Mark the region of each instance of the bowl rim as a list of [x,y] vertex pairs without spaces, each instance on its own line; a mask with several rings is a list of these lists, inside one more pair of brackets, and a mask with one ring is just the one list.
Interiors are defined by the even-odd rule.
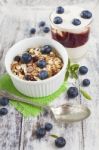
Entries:
[[[68,62],[68,55],[66,50],[65,47],[58,42],[54,40],[51,38],[44,37],[40,36],[36,36],[31,38],[26,38],[22,40],[21,40],[13,45],[7,52],[5,58],[5,64],[6,70],[9,76],[12,77],[18,81],[23,82],[21,83],[36,84],[42,84],[46,82],[46,83],[52,80],[53,80],[58,76],[65,70],[66,70],[66,69]],[[50,40],[50,42],[56,43],[60,47],[62,48],[62,52],[63,50],[66,58],[67,58],[65,62],[63,59],[62,57],[62,59],[64,63],[62,69],[55,75],[49,78],[42,80],[33,81],[29,81],[21,79],[17,76],[13,74],[10,67],[8,69],[7,63],[7,59],[9,52],[13,50],[15,47],[23,42],[25,42],[27,39],[27,41],[30,40],[34,39],[32,40],[39,39],[37,40],[41,39],[45,39]],[[58,52],[59,54],[61,53],[59,52]]]

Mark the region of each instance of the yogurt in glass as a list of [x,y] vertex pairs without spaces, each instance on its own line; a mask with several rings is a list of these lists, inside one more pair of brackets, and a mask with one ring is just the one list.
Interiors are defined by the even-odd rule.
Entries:
[[90,11],[80,7],[76,6],[66,6],[62,7],[60,6],[53,11],[50,16],[51,28],[52,38],[59,42],[64,46],[65,46],[68,53],[70,59],[72,60],[76,60],[82,58],[88,50],[88,46],[90,33],[90,27],[92,20],[92,13]]

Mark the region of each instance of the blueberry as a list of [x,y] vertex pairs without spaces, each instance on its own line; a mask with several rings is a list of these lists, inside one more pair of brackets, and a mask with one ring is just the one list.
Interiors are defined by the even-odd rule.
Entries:
[[35,28],[31,28],[30,31],[31,34],[35,34],[36,33],[36,29]]
[[28,63],[32,60],[32,56],[28,53],[25,53],[21,56],[23,57],[21,58],[23,63],[27,64]]
[[80,25],[81,23],[81,21],[80,20],[75,18],[74,20],[73,18],[72,24],[76,26]]
[[42,80],[46,79],[47,77],[48,79],[48,72],[46,70],[42,70],[39,74],[39,78]]
[[14,58],[15,59],[13,60],[18,62],[22,59],[21,58],[20,56],[15,56]]
[[37,66],[41,68],[44,68],[46,65],[46,61],[44,60],[40,60],[37,62]]
[[59,148],[61,148],[65,146],[66,144],[66,140],[62,137],[58,137],[55,141],[55,145]]
[[67,92],[68,97],[70,98],[74,98],[78,96],[78,89],[75,87],[70,87]]
[[85,66],[81,66],[79,69],[79,73],[82,75],[84,75],[88,72],[88,68]]
[[52,51],[52,47],[50,45],[46,45],[41,48],[41,53],[44,54],[48,54]]
[[8,112],[9,111],[5,108],[1,108],[0,111],[0,116],[6,115]]
[[5,97],[1,97],[3,98],[0,98],[0,105],[5,106],[9,104],[9,99]]
[[44,27],[46,23],[44,21],[40,21],[42,22],[39,22],[39,27]]
[[50,131],[53,127],[51,123],[46,123],[45,126],[46,131]]
[[92,17],[92,13],[90,11],[86,10],[85,10],[81,12],[80,16],[85,19],[90,19]]
[[57,8],[56,13],[60,14],[64,13],[64,8],[60,6],[58,7]]
[[30,75],[25,75],[24,78],[25,80],[29,81],[30,79]]
[[48,27],[44,27],[43,31],[44,33],[48,33],[50,30],[50,28]]
[[61,17],[58,16],[54,18],[53,22],[56,24],[61,24],[63,21]]
[[46,132],[45,128],[38,128],[36,132],[36,133],[37,138],[43,138],[45,136]]
[[88,79],[84,79],[82,83],[84,87],[85,86],[89,86],[90,84],[90,80]]

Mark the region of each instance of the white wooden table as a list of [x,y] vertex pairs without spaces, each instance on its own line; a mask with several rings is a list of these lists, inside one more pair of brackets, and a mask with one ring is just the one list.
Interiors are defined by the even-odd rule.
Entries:
[[[14,43],[26,37],[29,37],[29,31],[32,26],[36,27],[37,31],[36,35],[38,34],[44,36],[49,36],[51,35],[41,33],[37,27],[37,23],[41,20],[45,20],[49,26],[48,16],[53,7],[57,5],[72,4],[76,4],[83,5],[87,8],[94,9],[94,20],[92,28],[92,34],[94,37],[92,43],[91,49],[83,60],[79,62],[79,64],[88,66],[90,72],[86,76],[80,77],[78,81],[76,81],[76,86],[80,87],[82,79],[88,77],[91,81],[90,87],[86,89],[92,97],[93,101],[85,101],[83,97],[80,94],[74,101],[84,104],[90,108],[91,112],[91,116],[86,120],[82,122],[66,125],[61,125],[59,126],[48,116],[41,115],[37,117],[33,118],[24,119],[22,115],[11,106],[8,106],[9,113],[5,116],[0,118],[0,150],[54,150],[59,149],[54,146],[54,139],[47,134],[41,141],[37,140],[33,134],[38,123],[44,124],[45,121],[53,123],[53,130],[50,132],[66,138],[67,143],[63,150],[99,150],[99,101],[98,97],[99,93],[99,29],[99,14],[98,12],[99,8],[99,4],[94,2],[91,0],[86,0],[85,2],[82,0],[71,0],[73,1],[67,0],[55,0],[57,1],[49,0],[14,0],[16,1],[10,0],[0,0],[0,72],[2,75],[5,71],[4,64],[4,58],[7,51]],[[64,93],[52,104],[55,105],[60,104],[65,101],[66,93]]]

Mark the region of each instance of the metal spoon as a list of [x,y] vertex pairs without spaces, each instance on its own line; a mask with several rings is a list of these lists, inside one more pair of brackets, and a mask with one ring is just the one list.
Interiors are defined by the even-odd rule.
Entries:
[[61,105],[57,107],[47,106],[37,103],[30,101],[28,99],[20,97],[8,92],[9,91],[4,90],[0,90],[0,96],[3,96],[8,98],[12,100],[18,101],[24,103],[37,107],[42,108],[40,109],[46,110],[51,112],[54,118],[57,122],[63,122],[68,123],[80,121],[85,119],[90,116],[91,113],[89,109],[83,105],[79,104],[74,104],[68,103]]

